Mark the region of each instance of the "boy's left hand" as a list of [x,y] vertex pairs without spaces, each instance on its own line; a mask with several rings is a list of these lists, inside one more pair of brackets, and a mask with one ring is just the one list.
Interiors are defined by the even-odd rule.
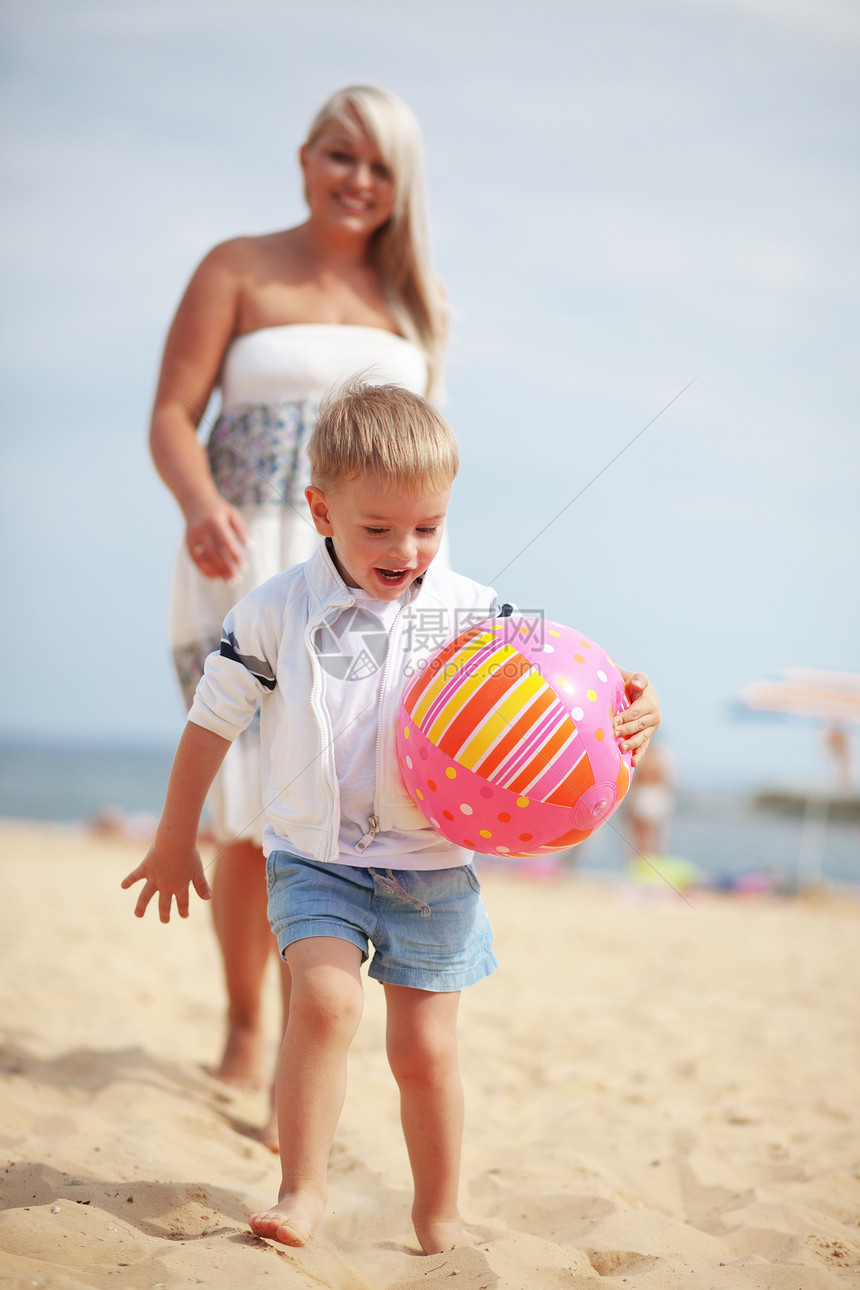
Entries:
[[650,741],[660,724],[661,718],[660,704],[656,692],[644,673],[631,673],[620,668],[630,706],[614,717],[614,732],[622,751],[632,751],[633,766],[637,765],[644,755]]

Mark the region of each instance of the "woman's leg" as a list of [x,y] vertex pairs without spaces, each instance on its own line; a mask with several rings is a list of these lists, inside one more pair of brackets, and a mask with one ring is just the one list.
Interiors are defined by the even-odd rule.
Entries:
[[228,1000],[228,1029],[223,1055],[215,1075],[226,1082],[261,1087],[266,1079],[262,1068],[263,1050],[262,990],[268,960],[274,943],[267,915],[266,865],[261,849],[250,841],[237,841],[225,848],[218,858],[213,881],[212,913],[222,956]]
[[457,1206],[464,1114],[462,1086],[459,1073],[456,1027],[460,992],[436,993],[387,984],[387,1053],[401,1096],[401,1119],[414,1180],[413,1224],[420,1244],[426,1255],[473,1243],[464,1230]]
[[284,1038],[277,1074],[277,1098],[282,1180],[277,1203],[271,1209],[251,1216],[250,1225],[255,1234],[299,1247],[310,1241],[323,1215],[327,1199],[327,1164],[346,1089],[347,1054],[362,1013],[361,951],[351,943],[331,937],[313,937],[290,944],[286,952],[292,979],[289,1021]]

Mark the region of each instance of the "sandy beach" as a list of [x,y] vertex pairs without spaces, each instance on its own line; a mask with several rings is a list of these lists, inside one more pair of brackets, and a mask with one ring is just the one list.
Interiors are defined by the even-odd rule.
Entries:
[[[85,1287],[323,1287],[327,1290],[551,1290],[600,1283],[629,1290],[831,1290],[860,1284],[860,898],[833,892],[784,899],[696,893],[645,897],[619,884],[531,880],[496,870],[482,874],[502,968],[493,978],[463,995],[461,1035],[468,1110],[461,1207],[477,1248],[421,1257],[409,1221],[410,1185],[393,1081],[383,1058],[383,991],[368,981],[365,1016],[351,1056],[349,1094],[332,1156],[330,1204],[320,1235],[306,1250],[288,1250],[252,1236],[246,1216],[275,1199],[279,1168],[255,1135],[265,1113],[264,1093],[230,1090],[207,1074],[221,1038],[222,989],[208,909],[195,899],[186,923],[133,919],[133,899],[118,884],[145,849],[141,842],[7,822],[0,824],[0,920],[3,938],[0,1286],[69,1290]],[[271,976],[272,1053],[275,1048],[276,982]]]

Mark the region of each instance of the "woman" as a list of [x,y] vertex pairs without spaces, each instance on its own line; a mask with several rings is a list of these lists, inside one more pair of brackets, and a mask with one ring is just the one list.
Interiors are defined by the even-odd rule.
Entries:
[[[360,371],[366,379],[398,383],[432,398],[440,390],[447,308],[429,261],[421,140],[417,123],[403,101],[377,88],[358,86],[339,91],[322,106],[299,153],[309,214],[304,224],[275,234],[235,239],[213,248],[193,275],[168,335],[151,425],[151,447],[156,466],[184,513],[187,535],[177,556],[171,616],[171,633],[177,670],[189,705],[207,654],[217,648],[226,611],[260,581],[309,556],[317,539],[302,494],[308,480],[304,450],[323,393]],[[228,1082],[255,1083],[261,1079],[261,989],[272,940],[266,914],[265,868],[260,848],[262,810],[257,733],[253,727],[232,746],[208,803],[220,850],[213,888],[213,915],[224,963],[229,1003],[227,1040],[217,1075]],[[215,386],[221,387],[221,413],[205,448],[196,436],[203,411]],[[635,743],[642,752],[660,715],[650,687]],[[268,1146],[278,1149],[274,1116],[262,1135]],[[289,970],[280,964],[286,1018],[289,1002]]]
[[[402,101],[380,89],[360,85],[339,91],[322,106],[299,153],[309,216],[302,225],[269,235],[239,238],[217,246],[205,257],[188,285],[168,335],[152,417],[150,443],[156,467],[183,511],[187,531],[176,561],[170,631],[179,679],[189,704],[207,654],[217,648],[226,611],[259,582],[309,555],[317,541],[302,494],[308,481],[304,451],[323,392],[360,371],[370,380],[395,382],[431,397],[439,388],[446,329],[446,303],[430,269],[421,141],[416,119]],[[253,729],[232,748],[209,803],[214,832],[221,846],[213,889],[213,916],[224,962],[229,1003],[227,1043],[216,1074],[228,1082],[257,1083],[261,1076],[261,988],[272,941],[267,920],[258,751]],[[196,436],[202,413],[215,386],[221,387],[221,414],[205,448]],[[285,1007],[290,993],[286,968],[281,965]],[[272,1127],[264,1137],[275,1150],[277,1145]]]

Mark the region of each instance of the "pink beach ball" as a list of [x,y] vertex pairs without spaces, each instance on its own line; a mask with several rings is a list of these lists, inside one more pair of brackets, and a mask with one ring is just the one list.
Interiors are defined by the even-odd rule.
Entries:
[[433,828],[453,843],[490,856],[517,858],[540,856],[567,849],[583,841],[611,816],[629,788],[633,771],[630,753],[622,754],[613,733],[613,716],[628,705],[622,677],[604,649],[578,631],[535,616],[518,615],[489,619],[469,627],[433,655],[405,691],[398,715],[397,746],[402,776],[411,797]]

